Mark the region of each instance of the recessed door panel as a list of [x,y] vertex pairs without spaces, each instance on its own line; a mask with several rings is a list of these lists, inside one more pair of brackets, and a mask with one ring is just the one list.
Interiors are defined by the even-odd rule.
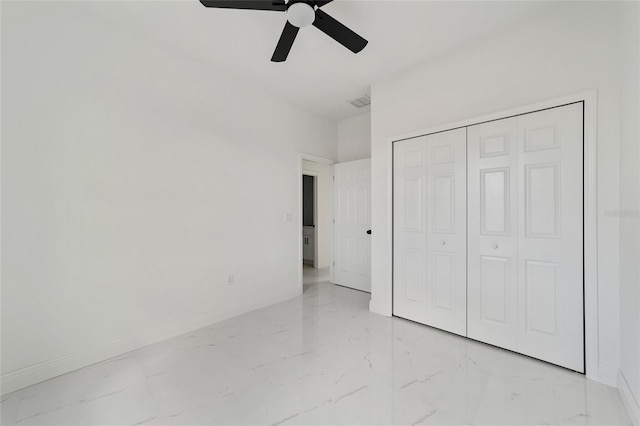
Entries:
[[[355,214],[354,223],[355,225],[363,228],[367,228],[370,220],[370,187],[366,185],[358,185],[355,189],[355,199],[354,206]],[[360,171],[359,178],[359,182],[362,182],[361,178],[363,171]],[[365,239],[365,233],[359,238]]]
[[433,201],[434,205],[433,220],[433,231],[441,233],[455,233],[455,174],[445,174],[447,175],[433,176]]
[[558,283],[559,265],[555,263],[525,260],[525,302],[525,327],[528,332],[536,332],[545,333],[552,336],[557,336]]
[[354,270],[355,274],[359,276],[365,276],[369,273],[370,265],[370,241],[367,235],[361,237],[357,237],[353,239],[353,257],[355,261]]
[[432,252],[432,256],[433,274],[432,281],[434,292],[433,303],[435,308],[451,311],[454,309],[453,299],[454,297],[455,271],[454,267],[455,261],[453,253],[441,252]]
[[401,280],[404,284],[404,298],[413,302],[421,303],[424,302],[424,266],[423,251],[412,249],[406,249],[401,254],[403,261],[401,268],[398,272],[403,275]]
[[560,238],[560,180],[561,172],[559,163],[551,163],[549,164],[534,164],[525,166],[525,183],[524,187],[525,193],[525,224],[527,237],[556,238]]
[[560,148],[561,145],[558,133],[558,125],[554,124],[544,125],[539,127],[533,126],[528,126],[524,133],[524,151],[528,152],[551,149]]
[[435,165],[449,163],[453,163],[455,160],[455,148],[452,144],[448,143],[438,143],[440,144],[435,144],[429,147],[430,164]]
[[492,324],[496,323],[504,326],[510,323],[508,308],[508,304],[510,288],[509,274],[510,260],[507,258],[491,256],[481,256],[481,320]]
[[417,176],[415,177],[406,178],[403,183],[404,188],[402,192],[403,196],[404,212],[404,219],[401,224],[401,229],[405,232],[422,232],[423,205],[424,203],[423,187],[424,177]]
[[480,197],[481,231],[482,235],[501,235],[508,236],[510,232],[510,167],[500,167],[480,170]]
[[510,136],[507,132],[502,134],[489,134],[485,135],[480,138],[479,155],[482,158],[495,156],[508,155],[510,152]]
[[349,271],[350,259],[350,254],[351,252],[349,247],[350,243],[350,238],[343,236],[338,238],[336,254],[336,264],[335,266],[336,272],[341,272],[345,273]]

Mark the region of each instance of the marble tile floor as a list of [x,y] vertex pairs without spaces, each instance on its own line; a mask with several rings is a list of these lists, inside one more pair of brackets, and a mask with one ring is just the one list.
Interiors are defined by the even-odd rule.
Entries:
[[316,269],[308,265],[303,264],[303,282],[306,284],[312,283],[319,282],[329,281],[330,277],[330,271],[329,267]]
[[0,405],[2,425],[83,425],[106,424],[129,425],[323,425],[346,424],[373,425],[461,424],[496,425],[561,424],[574,425],[626,425],[630,422],[616,389],[587,380],[581,375],[544,363],[397,318],[387,318],[368,312],[369,295],[323,282],[307,282],[302,296],[177,337],[82,369],[4,396]]

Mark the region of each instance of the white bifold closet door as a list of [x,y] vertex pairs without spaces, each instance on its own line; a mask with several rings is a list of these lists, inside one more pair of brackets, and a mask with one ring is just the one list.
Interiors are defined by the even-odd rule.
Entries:
[[466,334],[466,130],[462,128],[394,143],[394,279],[393,310],[396,315],[461,335]]
[[583,281],[583,103],[570,105],[468,127],[468,337],[509,349],[584,373]]

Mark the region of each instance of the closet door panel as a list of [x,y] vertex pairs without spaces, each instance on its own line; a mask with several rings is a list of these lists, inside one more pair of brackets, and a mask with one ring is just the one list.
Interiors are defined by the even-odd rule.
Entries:
[[468,134],[468,337],[512,350],[517,348],[517,164],[517,118],[511,118],[468,127]]
[[393,218],[393,313],[398,316],[422,323],[426,323],[426,244],[427,222],[426,191],[427,161],[426,138],[422,137],[394,143],[393,161],[394,165],[393,198],[394,205]]
[[583,122],[582,104],[580,103],[520,116],[518,124],[519,140],[519,189],[518,193],[519,217],[518,266],[519,272],[519,337],[518,352],[584,373],[583,309]]
[[427,162],[427,191],[426,195],[427,223],[426,246],[427,253],[426,260],[427,286],[426,324],[457,334],[466,336],[466,129],[462,128],[426,136]]

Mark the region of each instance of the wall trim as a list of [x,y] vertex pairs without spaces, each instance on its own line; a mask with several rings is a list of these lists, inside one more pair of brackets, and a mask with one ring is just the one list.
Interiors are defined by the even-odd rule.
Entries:
[[387,222],[385,231],[389,242],[386,252],[386,275],[382,280],[388,284],[384,294],[371,294],[370,311],[387,316],[392,316],[392,302],[393,258],[391,249],[393,242],[392,226],[393,208],[392,192],[393,162],[393,142],[422,136],[428,134],[481,123],[577,102],[584,102],[584,295],[585,317],[585,369],[587,378],[604,383],[610,382],[610,373],[605,373],[600,379],[601,371],[599,360],[598,314],[597,233],[597,90],[593,89],[549,99],[451,123],[426,128],[388,138],[386,143],[387,187]]
[[619,370],[617,374],[617,387],[622,400],[624,405],[631,420],[633,425],[640,426],[640,404],[635,398],[628,383],[621,370]]
[[316,163],[332,165],[336,162],[333,160],[315,155],[303,153],[301,151],[300,155],[300,159]]
[[270,297],[260,302],[248,304],[240,304],[228,307],[224,307],[195,317],[182,320],[178,322],[154,329],[101,346],[39,363],[4,374],[0,378],[0,393],[4,395],[82,368],[144,347],[159,342],[191,332],[209,325],[219,322],[293,298],[301,294],[301,289],[297,289],[275,297]]
[[618,369],[608,366],[600,364],[599,368],[598,375],[599,382],[607,385],[613,387],[617,387],[618,373]]

